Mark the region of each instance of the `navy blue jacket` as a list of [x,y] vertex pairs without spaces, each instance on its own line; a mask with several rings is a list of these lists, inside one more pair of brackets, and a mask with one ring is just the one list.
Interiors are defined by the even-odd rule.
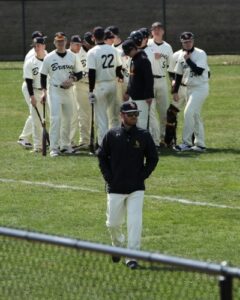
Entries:
[[98,152],[99,166],[104,178],[107,183],[107,189],[108,193],[128,194],[138,190],[145,190],[144,180],[148,178],[158,163],[158,154],[152,138],[149,132],[136,126],[131,127],[128,131],[123,125],[120,127],[114,128],[108,131],[104,138],[101,146]]

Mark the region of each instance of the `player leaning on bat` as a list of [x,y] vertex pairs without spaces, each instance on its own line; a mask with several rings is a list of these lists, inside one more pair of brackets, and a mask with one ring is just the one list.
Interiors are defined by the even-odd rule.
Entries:
[[[184,111],[183,143],[175,147],[176,151],[187,151],[192,150],[200,152],[204,152],[206,149],[203,123],[200,117],[202,106],[208,96],[209,90],[208,79],[209,81],[209,70],[206,52],[194,46],[194,35],[190,32],[185,32],[180,35],[180,40],[182,44],[183,50],[178,59],[174,70],[176,77],[175,84],[173,88],[173,96],[175,101],[179,101],[179,97],[178,93],[181,83],[186,86],[187,94],[187,104]],[[193,132],[195,137],[194,142],[194,146],[192,146],[192,138]]]
[[30,113],[32,120],[32,124],[33,150],[35,152],[42,152],[42,127],[38,116],[36,110],[37,108],[42,118],[42,111],[43,111],[41,102],[41,95],[40,70],[43,63],[43,60],[46,54],[45,51],[45,38],[41,37],[37,37],[33,39],[33,43],[34,55],[25,62],[24,67],[24,72],[23,76],[24,76],[27,87],[28,95],[31,103],[30,108]]
[[[30,139],[32,135],[32,126],[33,126],[31,114],[31,106],[29,94],[27,86],[25,79],[22,85],[22,92],[29,109],[30,114],[25,122],[23,129],[19,137],[18,144],[19,144],[25,148],[32,148],[32,144],[30,143]],[[23,68],[23,72],[27,61],[35,56],[35,49],[33,46],[26,55],[24,61]],[[32,42],[35,38],[39,37],[46,38],[42,32],[40,31],[34,31],[32,34]],[[45,49],[45,54],[47,54],[46,50]]]
[[[49,90],[48,90],[50,114],[50,156],[53,157],[57,156],[61,153],[75,153],[71,146],[70,134],[71,126],[71,119],[73,111],[73,83],[82,78],[82,73],[80,64],[79,64],[75,54],[66,50],[67,38],[63,32],[59,32],[55,34],[54,43],[56,50],[52,51],[45,58],[41,70],[40,69],[41,75],[42,99],[46,99],[47,95],[47,76],[49,79]],[[60,146],[60,152],[58,151]]]

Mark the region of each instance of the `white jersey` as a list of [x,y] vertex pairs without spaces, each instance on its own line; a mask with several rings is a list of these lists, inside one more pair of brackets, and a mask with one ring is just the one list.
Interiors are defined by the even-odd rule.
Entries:
[[122,43],[116,46],[112,45],[118,52],[119,53],[122,64],[122,70],[124,78],[124,82],[127,83],[128,83],[129,79],[130,67],[131,58],[130,57],[125,55],[123,50],[122,47]]
[[157,53],[161,54],[161,55],[160,59],[156,59],[154,55],[154,60],[152,68],[153,72],[153,75],[158,76],[166,77],[168,69],[168,67],[172,58],[173,52],[172,47],[168,43],[164,41],[160,44],[159,45],[155,43],[153,39],[149,39],[148,44],[151,48],[153,53]]
[[198,48],[194,47],[194,51],[191,54],[190,59],[199,67],[204,69],[202,75],[198,75],[193,72],[190,67],[186,62],[184,58],[184,56],[185,52],[183,50],[182,52],[179,56],[178,60],[174,69],[174,72],[180,75],[183,75],[182,82],[184,84],[188,86],[198,86],[204,83],[208,82],[208,73],[209,69],[207,61],[207,57],[206,52]]
[[[36,53],[34,48],[33,48],[31,49],[30,49],[28,53],[26,55],[24,59],[23,70],[24,70],[25,65],[27,61],[31,58],[35,57]],[[45,54],[47,54],[47,52],[45,49]],[[24,79],[24,76],[23,77]]]
[[105,44],[101,44],[95,46],[87,52],[87,68],[90,69],[95,69],[96,71],[96,82],[107,81],[111,81],[116,79],[116,69],[117,67],[122,65],[119,54],[118,54],[116,48],[115,50],[112,46]]
[[174,73],[174,70],[177,63],[179,57],[183,51],[182,49],[179,50],[173,53],[172,58],[169,65],[168,70],[169,72]]
[[152,68],[153,70],[154,58],[155,60],[154,54],[151,47],[149,46],[145,47],[144,49],[142,49],[146,54],[148,58],[151,63]]
[[69,79],[70,74],[75,73],[79,73],[81,70],[81,66],[79,60],[78,60],[76,55],[70,51],[67,51],[65,56],[63,57],[59,56],[56,52],[56,50],[55,50],[51,52],[45,57],[41,70],[39,72],[45,75],[49,75],[49,84],[52,85],[61,85],[65,80]]
[[41,88],[40,77],[40,72],[39,72],[42,66],[43,62],[44,61],[39,59],[35,56],[32,56],[34,57],[28,59],[24,65],[23,73],[23,77],[28,79],[32,79],[33,81],[33,88],[39,89]]
[[82,46],[78,54],[77,55],[79,58],[81,65],[83,74],[82,76],[82,80],[80,81],[88,82],[88,76],[87,59],[87,52]]

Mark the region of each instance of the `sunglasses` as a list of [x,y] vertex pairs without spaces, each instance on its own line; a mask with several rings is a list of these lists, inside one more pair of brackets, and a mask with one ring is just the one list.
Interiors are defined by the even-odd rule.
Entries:
[[129,113],[124,113],[129,117],[134,117],[132,116],[138,117],[139,116],[139,112],[127,112]]

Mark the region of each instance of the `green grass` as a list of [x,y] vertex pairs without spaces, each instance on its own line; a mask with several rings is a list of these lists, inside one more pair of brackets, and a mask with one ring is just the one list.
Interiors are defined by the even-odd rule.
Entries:
[[[239,116],[240,106],[239,96],[240,92],[240,82],[239,56],[209,57],[211,71],[210,94],[203,108],[203,116],[208,150],[205,154],[162,152],[158,166],[146,183],[147,187],[144,209],[144,222],[142,244],[142,249],[189,258],[216,262],[227,261],[236,266],[240,265],[239,251],[240,239],[239,233],[240,223],[240,188],[239,179],[240,135],[239,137],[240,120]],[[50,158],[34,154],[21,148],[16,142],[28,113],[21,92],[22,76],[21,63],[0,63],[0,117],[1,139],[0,155],[1,159],[0,178],[17,180],[14,182],[0,182],[0,225],[74,237],[80,239],[109,244],[110,240],[105,225],[106,194],[104,192],[104,182],[100,173],[96,158],[87,156]],[[155,199],[148,195],[185,199],[195,202],[203,202],[218,205],[225,205],[233,208],[221,208],[208,206],[192,205],[170,202],[163,198]],[[61,189],[21,183],[22,180],[52,183],[58,185],[67,185],[96,190],[94,193],[86,190]],[[178,141],[181,141],[182,113],[179,117]]]

